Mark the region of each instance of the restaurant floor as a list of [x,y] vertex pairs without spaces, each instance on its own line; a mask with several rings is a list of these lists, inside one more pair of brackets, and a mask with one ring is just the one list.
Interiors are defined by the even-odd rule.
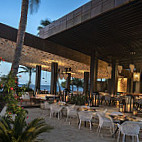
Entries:
[[[29,112],[29,117],[27,121],[29,122],[35,118],[40,117],[45,118],[46,123],[49,124],[55,128],[48,133],[45,133],[39,136],[39,139],[42,139],[42,142],[116,142],[117,138],[117,134],[115,138],[114,137],[113,139],[108,130],[102,130],[102,135],[98,136],[97,129],[97,125],[93,125],[93,128],[90,132],[89,127],[90,126],[84,127],[84,125],[83,124],[80,131],[78,128],[78,127],[76,119],[75,119],[71,121],[71,125],[69,125],[68,121],[67,123],[65,118],[62,118],[59,120],[55,117],[51,119],[49,117],[49,110],[43,110],[39,108],[30,108],[32,109],[27,109]],[[96,108],[98,110],[103,110],[107,108],[109,113],[110,112],[118,111],[118,109],[113,107],[108,107],[105,106]],[[126,142],[131,142],[132,140],[130,137],[126,138]],[[142,132],[140,132],[140,142],[142,142]]]

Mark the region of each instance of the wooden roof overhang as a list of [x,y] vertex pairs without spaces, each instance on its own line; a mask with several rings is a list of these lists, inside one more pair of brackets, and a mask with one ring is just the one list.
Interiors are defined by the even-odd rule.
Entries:
[[[22,51],[20,62],[21,65],[24,65],[30,67],[34,67],[37,65],[41,65],[43,70],[51,71],[51,63],[54,62],[58,62],[58,65],[60,69],[68,68],[71,67],[72,69],[72,76],[78,78],[83,78],[84,76],[84,71],[90,71],[90,58],[89,56],[77,51],[70,49],[47,40],[45,40],[27,33],[25,35],[25,39]],[[15,29],[0,23],[0,56],[4,58],[6,60],[4,61],[12,62],[14,53],[16,46],[16,44],[17,30]],[[108,74],[107,69],[108,64],[105,62],[99,60],[98,78],[109,78],[111,74]]]
[[[136,66],[137,67],[142,68],[141,64],[142,60],[142,0],[135,0],[125,5],[110,11],[102,14],[94,18],[73,27],[69,29],[56,34],[47,38],[47,40],[51,41],[58,44],[65,46],[67,48],[75,50],[83,53],[87,55],[91,56],[93,49],[97,50],[99,54],[99,58],[104,60],[110,62],[110,58],[114,58],[119,61],[119,64],[121,64],[125,66],[125,68],[128,68],[128,65],[133,62]],[[130,52],[135,52],[136,54],[132,56]]]

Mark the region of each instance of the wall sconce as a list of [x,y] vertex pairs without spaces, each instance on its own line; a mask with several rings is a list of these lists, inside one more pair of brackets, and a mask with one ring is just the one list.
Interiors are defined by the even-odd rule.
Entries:
[[121,73],[123,68],[123,67],[119,65],[118,68],[118,73]]

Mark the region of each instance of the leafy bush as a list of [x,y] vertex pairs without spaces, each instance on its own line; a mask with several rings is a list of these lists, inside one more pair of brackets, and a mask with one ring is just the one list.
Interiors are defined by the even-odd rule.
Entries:
[[69,103],[79,105],[85,105],[87,99],[86,96],[80,95],[76,94],[78,95],[73,95],[73,93],[69,99]]
[[46,132],[52,129],[52,127],[48,126],[43,119],[37,118],[32,121],[28,124],[26,122],[26,117],[21,113],[19,113],[16,117],[14,121],[11,121],[8,117],[4,117],[0,118],[0,142],[32,142],[36,140],[36,139],[41,133]]

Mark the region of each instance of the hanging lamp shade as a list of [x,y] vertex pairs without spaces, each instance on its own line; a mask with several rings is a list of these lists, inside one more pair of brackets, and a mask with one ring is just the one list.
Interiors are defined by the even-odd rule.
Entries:
[[121,73],[123,68],[123,67],[119,65],[118,68],[118,73]]
[[132,74],[133,72],[135,67],[134,64],[130,64],[129,67]]
[[111,66],[107,66],[107,70],[108,74],[111,74],[112,68]]
[[133,79],[133,81],[139,82],[140,80],[140,72],[134,72]]

